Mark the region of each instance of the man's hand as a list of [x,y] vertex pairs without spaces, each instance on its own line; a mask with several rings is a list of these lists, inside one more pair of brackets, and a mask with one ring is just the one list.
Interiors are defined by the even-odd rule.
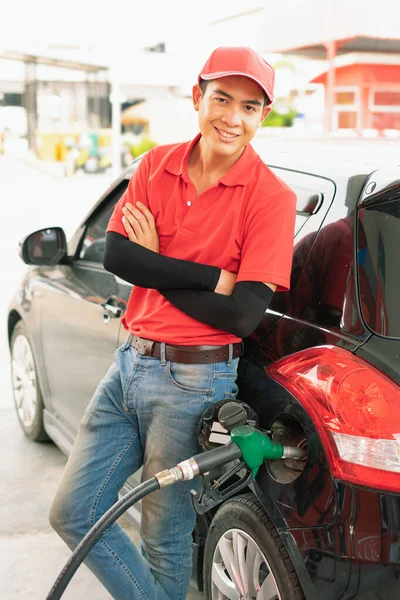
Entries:
[[130,241],[137,243],[144,247],[157,253],[159,252],[159,239],[153,215],[147,207],[138,202],[135,208],[132,204],[128,203],[122,209],[123,214],[122,221],[126,232]]
[[235,286],[237,275],[228,271],[221,269],[221,274],[214,292],[224,295],[230,296],[232,293]]

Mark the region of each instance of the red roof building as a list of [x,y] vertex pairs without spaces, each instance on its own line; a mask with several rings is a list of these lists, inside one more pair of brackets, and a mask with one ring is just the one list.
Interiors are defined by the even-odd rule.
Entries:
[[299,2],[282,0],[272,9],[266,8],[259,47],[262,52],[274,52],[311,59],[328,60],[328,71],[313,79],[313,83],[322,83],[325,87],[325,130],[352,129],[356,130],[375,129],[380,131],[400,128],[400,3],[386,0],[306,0]]
[[[334,90],[331,117],[331,130],[351,129],[359,132],[363,130],[377,130],[380,134],[386,130],[400,130],[400,64],[392,64],[372,63],[370,55],[352,57],[355,63],[335,67]],[[315,83],[322,83],[326,88],[329,74],[325,72],[311,81]],[[376,59],[382,61],[383,57],[378,55]]]

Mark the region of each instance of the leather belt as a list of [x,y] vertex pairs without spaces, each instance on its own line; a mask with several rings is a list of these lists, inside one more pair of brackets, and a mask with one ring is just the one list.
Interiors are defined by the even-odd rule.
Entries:
[[[220,362],[228,362],[229,358],[229,345],[221,346],[174,346],[167,344],[165,346],[165,354],[166,360],[174,362],[192,364],[206,364]],[[161,343],[154,341],[145,339],[132,335],[130,343],[139,354],[159,358],[161,357]],[[232,358],[238,358],[242,353],[242,343],[234,343]]]

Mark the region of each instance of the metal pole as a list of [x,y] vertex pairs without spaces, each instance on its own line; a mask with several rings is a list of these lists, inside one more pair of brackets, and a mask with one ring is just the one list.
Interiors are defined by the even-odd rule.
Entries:
[[325,92],[325,133],[331,133],[333,129],[333,113],[334,107],[335,85],[335,61],[337,45],[335,41],[329,41],[325,46],[327,53],[328,68]]
[[121,171],[121,84],[119,68],[115,61],[110,70],[111,86],[112,120],[112,168],[113,178],[117,178]]
[[37,92],[38,86],[36,68],[36,62],[33,58],[26,62],[25,63],[25,74],[24,97],[24,103],[27,113],[27,130],[28,146],[36,155],[37,149],[36,136],[38,123],[37,106]]

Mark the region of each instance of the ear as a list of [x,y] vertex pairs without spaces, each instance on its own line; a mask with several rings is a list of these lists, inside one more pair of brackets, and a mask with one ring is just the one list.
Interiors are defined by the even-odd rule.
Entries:
[[202,93],[199,85],[195,84],[192,89],[192,98],[193,102],[194,110],[197,111],[199,110],[200,102],[202,98]]
[[272,109],[272,104],[271,104],[264,107],[262,112],[261,117],[260,123],[262,123],[262,122],[270,112]]

